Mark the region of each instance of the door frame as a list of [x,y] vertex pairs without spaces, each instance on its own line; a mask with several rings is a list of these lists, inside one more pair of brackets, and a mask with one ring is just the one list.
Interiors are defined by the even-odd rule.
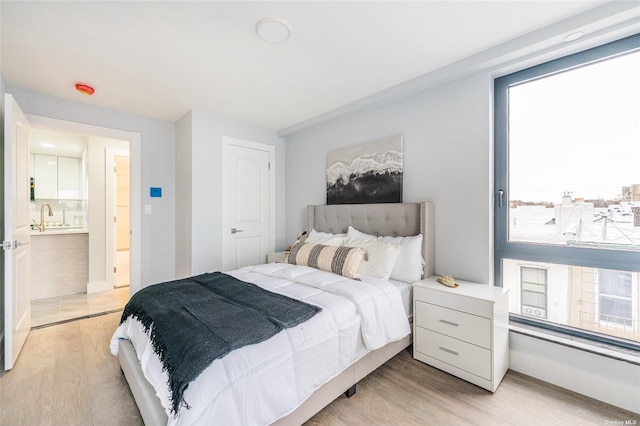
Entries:
[[109,128],[74,122],[46,117],[26,114],[32,127],[48,128],[48,129],[88,135],[129,141],[130,167],[130,194],[131,204],[130,219],[131,229],[130,252],[130,295],[141,289],[141,188],[141,137],[140,133]]
[[229,171],[227,167],[229,155],[229,147],[234,146],[242,148],[264,151],[269,154],[269,235],[267,252],[271,252],[275,251],[275,173],[276,166],[275,161],[275,146],[273,145],[256,142],[238,138],[226,135],[222,135],[221,142],[221,204],[222,208],[221,221],[221,228],[222,236],[221,241],[222,255],[221,262],[223,270],[227,269],[229,260],[227,255],[229,251],[228,243],[229,239],[225,237],[226,233],[231,226],[227,211],[224,207],[228,190],[225,184],[225,177],[228,176]]

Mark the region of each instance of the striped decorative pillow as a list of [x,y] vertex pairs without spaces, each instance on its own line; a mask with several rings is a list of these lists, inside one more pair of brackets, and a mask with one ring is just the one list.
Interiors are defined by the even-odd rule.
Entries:
[[292,247],[287,258],[287,263],[291,264],[308,266],[325,271],[332,272],[350,278],[354,278],[359,265],[365,256],[366,250],[354,247],[334,246],[328,246],[320,244],[296,242]]

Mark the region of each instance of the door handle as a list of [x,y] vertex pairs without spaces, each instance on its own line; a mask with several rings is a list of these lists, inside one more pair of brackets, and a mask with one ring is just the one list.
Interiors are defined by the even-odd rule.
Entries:
[[241,229],[231,228],[231,234],[234,234],[245,231]]
[[14,241],[3,241],[2,244],[1,248],[5,250],[10,250],[15,249],[20,246],[28,245],[30,243],[28,242],[19,242],[16,240],[12,240]]

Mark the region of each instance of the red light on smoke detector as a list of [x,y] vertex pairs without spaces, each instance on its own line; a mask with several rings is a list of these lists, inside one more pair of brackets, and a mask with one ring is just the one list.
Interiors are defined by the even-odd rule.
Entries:
[[81,93],[85,95],[90,95],[94,94],[95,90],[94,88],[86,84],[77,83],[75,86],[76,90]]

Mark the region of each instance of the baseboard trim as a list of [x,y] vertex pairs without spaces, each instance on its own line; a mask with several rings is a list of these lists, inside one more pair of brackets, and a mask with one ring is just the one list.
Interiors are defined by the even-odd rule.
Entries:
[[100,282],[92,282],[87,284],[87,294],[90,294],[99,292],[108,291],[113,289],[113,285],[110,283],[106,281],[102,281]]

